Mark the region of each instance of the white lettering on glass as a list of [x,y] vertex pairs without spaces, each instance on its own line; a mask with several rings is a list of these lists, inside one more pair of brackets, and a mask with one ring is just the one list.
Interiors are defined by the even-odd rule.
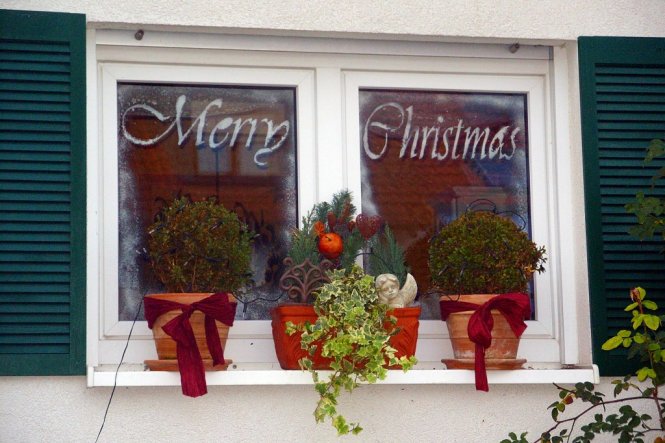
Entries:
[[[413,125],[414,113],[413,106],[404,107],[395,101],[378,105],[370,114],[365,124],[362,141],[365,154],[372,160],[377,160],[386,155],[390,133],[395,138],[401,138],[399,158],[422,159],[426,157],[440,161],[447,159],[456,160],[511,160],[517,148],[516,136],[522,129],[518,126],[503,126],[493,133],[490,127],[482,127],[465,125],[464,119],[458,119],[453,125],[444,126],[444,116],[437,116],[436,123],[431,126],[418,127]],[[396,112],[399,118],[392,124],[380,120],[380,115],[384,115],[387,111]],[[370,144],[370,134],[371,130],[382,132],[382,142]],[[506,143],[509,136],[510,147]]]
[[[177,98],[175,108],[175,117],[166,116],[148,104],[136,104],[126,109],[122,116],[121,126],[123,135],[131,142],[140,146],[153,146],[165,138],[176,128],[178,136],[178,146],[182,147],[190,137],[194,130],[196,134],[195,144],[198,149],[207,147],[213,150],[221,149],[227,141],[230,148],[234,147],[245,124],[249,126],[249,130],[245,144],[246,149],[251,149],[255,138],[259,122],[265,126],[265,137],[262,148],[258,149],[254,156],[254,163],[259,167],[264,168],[268,166],[267,158],[281,147],[288,137],[291,125],[288,119],[276,125],[272,119],[266,118],[249,118],[245,119],[226,117],[222,118],[211,130],[207,140],[204,139],[204,131],[209,111],[213,108],[221,109],[223,104],[222,98],[210,101],[206,106],[192,122],[188,129],[183,126],[183,110],[188,98],[183,94]],[[132,135],[126,126],[129,114],[143,110],[162,123],[173,120],[169,126],[161,133],[152,138],[145,139]],[[231,125],[235,125],[233,131],[229,134]]]

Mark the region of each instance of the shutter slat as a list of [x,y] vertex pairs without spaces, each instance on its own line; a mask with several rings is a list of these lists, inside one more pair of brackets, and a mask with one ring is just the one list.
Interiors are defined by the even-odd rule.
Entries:
[[[47,253],[60,252],[69,252],[69,242],[63,242],[49,241],[47,242],[7,242],[0,244],[0,252],[23,252],[34,253],[43,252]],[[7,281],[14,281],[11,277]],[[38,280],[42,280],[38,278]]]
[[69,76],[69,62],[48,62],[40,61],[42,62],[32,61],[5,61],[3,64],[3,71],[7,72],[18,71],[38,72],[59,73],[63,73]]
[[47,172],[8,172],[0,169],[0,182],[4,181],[11,182],[53,182],[68,183],[71,181],[71,177],[69,173]]
[[[11,263],[13,262],[18,263],[22,262],[37,263],[41,262],[48,263],[69,263],[71,259],[67,254],[57,253],[38,253],[16,252],[6,252],[0,255],[0,263]],[[0,292],[4,292],[4,287],[0,288]]]
[[39,220],[34,223],[0,222],[0,231],[8,234],[9,235],[16,235],[20,233],[25,233],[28,235],[35,233],[60,233],[64,232],[69,233],[70,229],[68,222],[58,222]]
[[36,122],[18,121],[7,122],[0,120],[0,131],[9,132],[13,131],[16,132],[33,132],[38,131],[52,134],[57,133],[62,133],[69,134],[70,128],[68,123],[52,122],[46,122],[40,121]]
[[48,312],[44,311],[40,313],[30,313],[14,312],[5,314],[0,310],[0,325],[9,325],[14,323],[23,324],[30,323],[46,325],[50,325],[61,324],[68,325],[70,319],[68,313]]
[[48,192],[42,192],[24,191],[20,193],[0,192],[0,200],[7,202],[9,206],[14,202],[68,202],[70,197],[68,193]]
[[[43,283],[53,282],[60,283],[65,283],[69,281],[69,277],[68,272],[49,272],[45,271],[39,272],[29,272],[23,268],[20,272],[3,274],[1,270],[3,281],[13,283],[13,282],[22,283],[36,282]],[[0,312],[4,312],[1,306],[0,307]]]
[[57,112],[36,112],[15,110],[11,112],[4,110],[0,110],[0,120],[8,122],[15,121],[24,121],[29,120],[33,122],[69,122],[70,118],[69,114],[64,112],[59,113]]
[[27,336],[41,334],[69,334],[69,326],[67,323],[61,324],[42,324],[38,323],[32,324],[4,324],[0,323],[0,334],[24,334]]
[[[65,345],[69,343],[69,335],[55,335],[35,334],[30,335],[31,340],[43,345],[46,344],[60,344]],[[21,335],[7,334],[0,336],[0,348],[4,345],[13,345],[26,344],[25,336]]]
[[0,101],[0,111],[18,111],[41,112],[58,112],[65,113],[71,111],[68,103],[46,103],[12,102],[4,102]]
[[641,75],[621,75],[617,73],[602,73],[600,69],[597,70],[596,83],[598,85],[619,84],[617,85],[630,85],[634,84],[643,85],[663,85],[665,88],[665,80],[660,76],[656,75],[658,71],[653,71],[649,74]]
[[47,172],[68,172],[70,169],[68,161],[62,162],[42,162],[36,160],[32,162],[4,162],[0,167],[0,171],[4,170],[9,171],[34,171],[36,172],[40,171]]
[[63,93],[31,92],[0,91],[0,101],[32,102],[41,102],[52,103],[69,104],[70,100],[70,94]]
[[[629,290],[635,286],[643,286],[653,298],[665,307],[665,259],[662,253],[665,243],[654,240],[641,241],[628,233],[637,222],[634,216],[626,212],[625,205],[635,199],[636,192],[649,190],[651,178],[665,163],[661,159],[646,167],[643,162],[648,144],[653,138],[665,138],[665,61],[661,52],[665,46],[664,39],[640,39],[587,37],[579,39],[580,84],[582,113],[588,260],[593,329],[594,361],[600,365],[601,375],[616,375],[632,372],[624,356],[614,356],[600,349],[603,342],[616,333],[618,328],[627,329],[629,316],[622,310],[629,302]],[[665,196],[665,183],[650,191],[656,195]]]
[[46,54],[46,55],[54,53],[56,54],[60,53],[64,54],[69,58],[70,49],[68,43],[51,42],[47,42],[43,39],[34,39],[34,43],[28,40],[20,41],[12,41],[8,39],[0,41],[0,51],[4,52],[5,51],[11,52],[15,51],[22,52],[26,54]]
[[45,63],[66,63],[70,62],[70,59],[68,51],[64,51],[61,53],[56,53],[52,51],[42,53],[35,51],[29,52],[8,50],[7,48],[4,48],[0,42],[0,61],[24,61],[35,62],[37,61]]
[[27,294],[4,294],[0,293],[0,304],[10,303],[13,304],[34,304],[38,303],[43,304],[69,304],[71,301],[68,294],[47,294],[43,293]]

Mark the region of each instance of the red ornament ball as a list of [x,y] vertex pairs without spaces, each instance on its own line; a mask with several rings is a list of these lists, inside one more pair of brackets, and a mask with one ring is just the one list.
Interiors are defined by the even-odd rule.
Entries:
[[335,259],[339,257],[343,251],[343,240],[338,234],[334,233],[323,233],[319,238],[318,249],[321,254],[328,259]]

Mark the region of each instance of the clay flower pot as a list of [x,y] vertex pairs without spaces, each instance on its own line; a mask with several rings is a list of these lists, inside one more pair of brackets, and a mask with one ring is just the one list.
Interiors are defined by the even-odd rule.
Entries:
[[[159,360],[146,360],[146,364],[153,370],[177,370],[177,363],[176,344],[175,340],[163,331],[161,327],[183,312],[179,308],[167,312],[159,316],[153,325],[152,331]],[[212,357],[207,345],[204,322],[205,316],[201,311],[194,311],[189,319],[200,354],[206,369],[212,369]],[[165,293],[145,295],[147,298],[167,300],[189,305],[209,297],[212,293]],[[229,326],[217,320],[216,325],[222,348],[225,348],[229,332]],[[229,294],[229,302],[236,302],[235,298]],[[218,366],[213,369],[222,369]]]
[[[286,323],[290,321],[295,324],[303,324],[307,321],[314,324],[318,318],[312,305],[301,304],[284,304],[271,309],[273,335],[277,357],[282,369],[292,370],[300,369],[298,362],[302,357],[308,357],[312,360],[314,369],[330,369],[330,359],[323,358],[320,354],[321,346],[319,346],[314,356],[309,356],[306,350],[301,348],[301,333],[297,332],[290,336],[285,333]],[[396,357],[415,355],[418,335],[419,319],[421,308],[417,306],[391,310],[388,314],[397,317],[397,323],[396,327],[401,329],[398,333],[390,338],[390,345],[397,349]]]
[[[515,334],[504,316],[498,310],[492,310],[491,313],[493,321],[492,338],[491,346],[485,350],[485,363],[487,369],[519,369],[526,360],[516,358],[520,340]],[[463,311],[449,314],[446,323],[454,353],[454,359],[446,359],[442,360],[449,369],[474,369],[476,344],[469,339],[468,332],[468,322],[474,311]],[[441,300],[452,300],[480,305],[495,297],[495,294],[470,294],[472,295],[442,296]]]

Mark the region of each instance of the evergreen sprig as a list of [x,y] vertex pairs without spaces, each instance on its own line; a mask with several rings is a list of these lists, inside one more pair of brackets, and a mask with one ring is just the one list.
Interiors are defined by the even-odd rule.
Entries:
[[404,250],[398,243],[390,227],[386,224],[382,235],[376,236],[371,240],[370,247],[369,261],[370,273],[373,275],[379,275],[388,273],[396,275],[400,283],[400,288],[404,285],[409,268],[406,265]]

